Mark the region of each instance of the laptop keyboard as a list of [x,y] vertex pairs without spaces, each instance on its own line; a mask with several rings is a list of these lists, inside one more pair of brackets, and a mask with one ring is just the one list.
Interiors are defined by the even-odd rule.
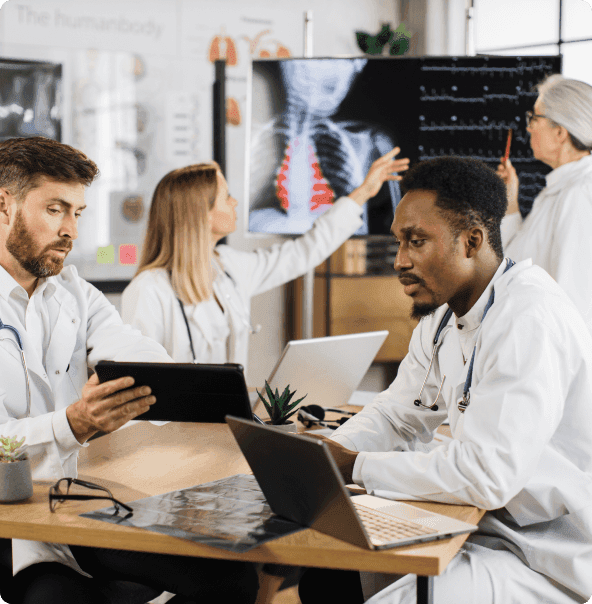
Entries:
[[414,537],[432,534],[439,532],[435,529],[428,527],[384,513],[374,509],[359,504],[353,501],[355,508],[364,526],[370,537],[371,541],[374,545],[380,545],[392,543],[401,540],[411,539]]

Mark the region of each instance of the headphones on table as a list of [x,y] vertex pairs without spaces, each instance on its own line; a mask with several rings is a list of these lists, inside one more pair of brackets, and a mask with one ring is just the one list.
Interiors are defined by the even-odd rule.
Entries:
[[[317,425],[332,429],[336,429],[345,423],[350,417],[355,415],[356,413],[344,411],[336,408],[324,408],[316,404],[312,404],[300,407],[297,417],[300,422],[307,428]],[[339,419],[325,422],[325,413],[328,411],[338,413],[347,416]]]

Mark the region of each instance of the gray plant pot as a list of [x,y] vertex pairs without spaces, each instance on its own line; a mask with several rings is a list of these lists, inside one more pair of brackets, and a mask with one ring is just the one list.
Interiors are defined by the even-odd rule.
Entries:
[[0,462],[0,502],[10,502],[23,500],[33,496],[33,488],[30,461],[26,459],[8,463]]
[[292,432],[296,433],[297,431],[297,424],[289,420],[288,422],[284,424],[276,425],[271,424],[269,420],[265,422],[265,423],[269,426],[276,429],[288,432]]

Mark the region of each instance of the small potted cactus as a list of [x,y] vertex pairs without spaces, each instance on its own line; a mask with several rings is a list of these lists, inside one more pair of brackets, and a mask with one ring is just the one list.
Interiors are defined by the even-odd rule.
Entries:
[[33,495],[33,489],[30,462],[26,454],[26,449],[24,445],[25,438],[23,437],[19,442],[15,436],[9,437],[0,436],[0,502],[7,502],[18,501],[29,498]]
[[268,424],[289,431],[296,432],[296,424],[292,421],[286,421],[293,415],[297,412],[297,406],[307,395],[293,402],[290,402],[297,391],[291,392],[288,385],[280,396],[278,388],[274,394],[267,381],[265,381],[265,388],[268,399],[266,400],[262,394],[257,390],[257,394],[263,403],[266,409],[270,419],[265,422]]

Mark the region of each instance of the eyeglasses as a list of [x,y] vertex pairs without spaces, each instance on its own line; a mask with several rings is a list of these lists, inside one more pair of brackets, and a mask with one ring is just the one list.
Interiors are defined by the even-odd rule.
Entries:
[[526,126],[528,127],[533,119],[541,118],[545,118],[548,117],[542,114],[536,114],[535,112],[531,111],[526,111]]
[[[133,514],[133,509],[127,505],[115,499],[110,491],[106,488],[96,484],[86,481],[68,477],[61,479],[49,489],[49,503],[50,511],[54,512],[58,503],[62,503],[67,500],[83,500],[102,499],[112,501],[115,509],[114,514],[118,514],[120,506],[129,512],[127,516]],[[107,495],[99,495],[79,493],[69,493],[72,484],[78,485],[89,489],[103,491]],[[61,491],[65,488],[65,492]]]

